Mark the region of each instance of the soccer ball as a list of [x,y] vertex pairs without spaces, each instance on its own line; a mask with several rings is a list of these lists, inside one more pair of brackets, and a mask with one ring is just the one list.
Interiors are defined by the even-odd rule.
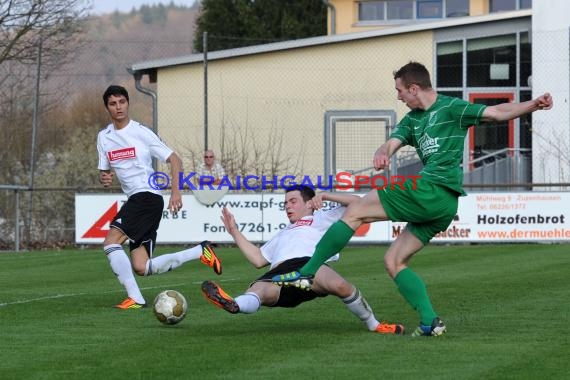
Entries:
[[184,296],[180,293],[174,290],[166,290],[159,293],[156,297],[153,303],[153,310],[156,317],[162,324],[173,325],[179,323],[185,318],[188,308],[188,304]]

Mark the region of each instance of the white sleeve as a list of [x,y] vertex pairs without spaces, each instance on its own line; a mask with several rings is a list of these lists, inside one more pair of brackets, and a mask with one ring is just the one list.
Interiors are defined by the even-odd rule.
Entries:
[[173,152],[160,138],[160,137],[147,127],[140,125],[140,127],[146,130],[144,134],[144,140],[150,150],[151,156],[155,157],[164,162],[168,159]]
[[102,144],[101,137],[102,132],[101,131],[98,135],[97,139],[98,161],[98,169],[101,170],[107,170],[111,169],[110,164],[105,152]]
[[263,257],[271,264],[273,263],[273,252],[275,248],[275,243],[278,239],[275,238],[283,231],[280,231],[277,235],[268,241],[260,247],[260,250]]

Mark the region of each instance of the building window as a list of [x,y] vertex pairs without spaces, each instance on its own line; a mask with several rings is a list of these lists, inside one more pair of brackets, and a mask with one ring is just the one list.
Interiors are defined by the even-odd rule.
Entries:
[[440,94],[444,95],[461,99],[463,99],[463,92],[461,91],[454,91],[438,90],[437,93]]
[[532,72],[532,56],[531,45],[528,32],[524,32],[520,34],[520,87],[531,87],[530,81],[530,77]]
[[442,6],[442,0],[417,0],[417,19],[426,18],[442,18],[443,13]]
[[390,20],[413,19],[414,17],[413,9],[414,5],[414,0],[394,0],[392,1],[387,1],[387,19]]
[[449,17],[469,16],[469,0],[385,0],[383,1],[361,1],[357,2],[358,10],[358,21],[385,21],[438,18]]
[[380,21],[391,20],[414,19],[414,6],[415,0],[386,0],[384,1],[363,1],[358,3],[358,15],[359,21]]
[[495,12],[506,11],[515,10],[516,8],[516,4],[517,0],[490,0],[490,13]]
[[462,81],[463,61],[463,41],[454,41],[437,44],[437,60],[436,64],[437,70],[437,83],[436,85],[438,88],[443,87],[462,87],[463,85]]
[[490,0],[490,12],[493,13],[493,12],[508,11],[519,9],[528,9],[532,8],[532,0]]
[[[520,148],[532,149],[532,113],[528,113],[520,117]],[[522,102],[527,101],[532,99],[532,95],[531,91],[520,91],[520,101]]]
[[[532,51],[529,32],[520,32],[519,37],[519,75],[517,79],[517,62],[516,35],[514,34],[472,39],[466,41],[465,50],[463,40],[436,43],[436,56],[435,83],[437,88],[451,90],[463,87],[463,73],[466,72],[466,86],[471,87],[513,87],[517,86],[525,90],[531,87],[532,61]],[[467,65],[466,71],[464,65],[465,56]]]
[[469,16],[470,12],[469,11],[469,0],[447,0],[445,6],[446,4],[446,17],[458,17]]
[[366,1],[364,2],[358,2],[358,15],[359,21],[364,21],[385,20],[385,1]]
[[516,34],[483,38],[473,39],[467,40],[467,87],[493,87],[516,86]]

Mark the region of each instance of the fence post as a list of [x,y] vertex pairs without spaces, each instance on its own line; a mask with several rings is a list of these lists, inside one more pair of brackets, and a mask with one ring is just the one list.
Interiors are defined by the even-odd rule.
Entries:
[[19,253],[20,241],[20,224],[19,219],[20,221],[19,204],[19,189],[14,189],[15,195],[15,246],[15,251]]

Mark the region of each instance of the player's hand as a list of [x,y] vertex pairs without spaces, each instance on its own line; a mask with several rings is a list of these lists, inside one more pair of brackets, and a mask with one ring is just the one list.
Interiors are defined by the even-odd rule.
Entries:
[[310,201],[309,199],[309,204],[312,209],[314,210],[318,210],[322,208],[324,204],[323,203],[323,194],[321,193],[317,193]]
[[373,164],[374,168],[378,171],[384,169],[388,167],[390,163],[390,159],[389,157],[382,148],[379,148],[375,153],[373,159]]
[[173,190],[170,197],[168,208],[173,214],[177,214],[180,209],[183,207],[182,198],[180,191],[175,191],[173,188]]
[[235,219],[232,213],[225,207],[223,207],[222,210],[222,216],[220,217],[225,227],[227,232],[231,235],[237,231],[237,225],[235,221]]
[[111,186],[114,177],[114,173],[109,170],[101,170],[99,173],[99,180],[102,185],[106,188],[110,186]]
[[553,105],[553,101],[552,96],[548,93],[546,93],[535,99],[535,101],[539,110],[547,110],[551,109]]

